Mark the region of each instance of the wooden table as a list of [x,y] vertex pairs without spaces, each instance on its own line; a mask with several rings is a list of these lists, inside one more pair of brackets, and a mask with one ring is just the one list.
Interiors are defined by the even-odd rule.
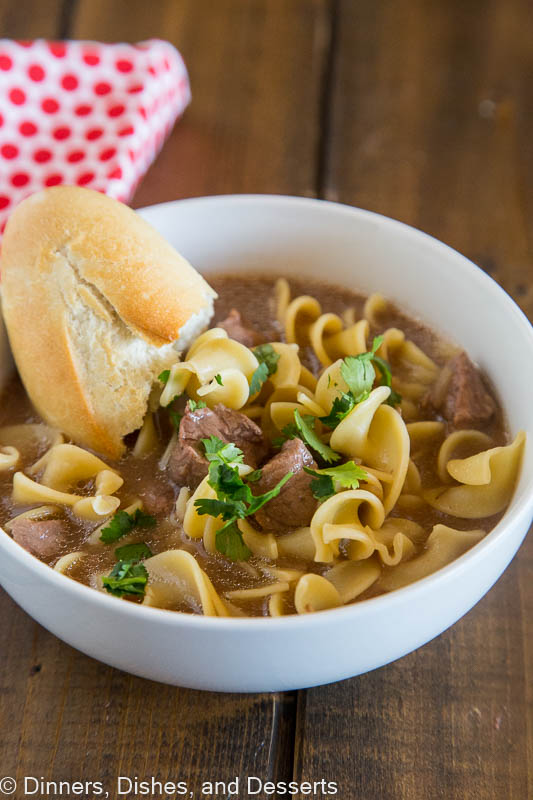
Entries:
[[[533,310],[532,256],[533,252],[533,51],[529,0],[43,0],[0,0],[1,35],[23,38],[43,36],[135,41],[152,37],[166,37],[180,48],[190,69],[194,100],[137,193],[135,206],[194,195],[239,192],[270,192],[323,197],[383,212],[437,236],[480,264],[531,314]],[[256,775],[265,779],[336,780],[340,800],[500,800],[533,798],[533,541],[531,537],[497,585],[464,620],[424,648],[376,672],[331,686],[282,694],[240,696],[207,694],[154,684],[108,668],[72,650],[34,623],[4,595],[0,597],[0,774],[44,776],[47,780],[102,780],[112,786],[117,774],[188,780],[199,795],[202,781]]]

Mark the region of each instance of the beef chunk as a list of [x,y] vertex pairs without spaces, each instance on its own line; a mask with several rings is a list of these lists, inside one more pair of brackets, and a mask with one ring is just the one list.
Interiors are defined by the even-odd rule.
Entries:
[[208,463],[204,456],[204,449],[200,439],[215,436],[225,442],[232,442],[244,452],[244,462],[255,469],[267,455],[268,447],[261,430],[255,423],[243,414],[219,404],[213,409],[203,408],[191,411],[188,404],[180,424],[179,439],[171,455],[169,463],[169,474],[178,485],[195,489],[208,472]]
[[312,477],[302,470],[306,466],[316,470],[317,466],[311,454],[300,439],[292,439],[284,443],[279,453],[266,463],[262,470],[262,475],[259,481],[251,486],[254,494],[262,494],[271,490],[290,471],[294,475],[282,488],[279,495],[264,505],[255,516],[258,523],[265,529],[280,532],[309,525],[317,505],[310,488]]
[[495,412],[495,402],[485,388],[479,371],[470,360],[464,351],[450,360],[445,368],[450,375],[445,391],[437,401],[429,395],[429,403],[446,419],[456,428],[472,427],[489,421]]
[[164,514],[167,515],[171,512],[175,499],[175,493],[173,488],[169,484],[155,478],[152,480],[145,480],[141,485],[138,493],[143,505],[143,509],[148,513],[152,515]]
[[262,334],[252,328],[249,324],[236,309],[232,309],[227,318],[217,325],[227,331],[229,337],[239,342],[247,347],[252,348],[258,346],[266,341]]
[[45,561],[63,554],[67,544],[66,520],[34,520],[23,518],[14,522],[12,526],[12,534],[15,541],[33,555],[40,559]]

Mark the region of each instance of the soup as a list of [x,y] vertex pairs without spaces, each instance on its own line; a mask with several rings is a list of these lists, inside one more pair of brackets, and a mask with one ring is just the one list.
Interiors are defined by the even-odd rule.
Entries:
[[5,389],[0,417],[0,521],[6,532],[33,554],[67,576],[124,600],[185,612],[222,616],[274,616],[323,610],[382,594],[429,575],[472,547],[498,522],[511,498],[519,469],[524,433],[510,442],[502,410],[490,386],[465,353],[376,294],[366,298],[344,288],[308,281],[225,275],[211,281],[219,296],[213,327],[198,337],[182,360],[160,375],[141,431],[129,437],[127,455],[113,463],[68,442],[36,417],[17,378]]

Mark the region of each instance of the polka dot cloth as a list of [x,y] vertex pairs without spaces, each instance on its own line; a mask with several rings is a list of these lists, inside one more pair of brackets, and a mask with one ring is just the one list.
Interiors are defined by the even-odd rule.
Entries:
[[3,231],[10,212],[23,198],[44,187],[64,184],[85,186],[105,193],[124,202],[131,198],[139,181],[156,156],[175,121],[190,101],[190,89],[186,68],[179,52],[166,41],[152,40],[133,45],[75,41],[51,42],[40,40],[21,42],[0,39],[0,231]]

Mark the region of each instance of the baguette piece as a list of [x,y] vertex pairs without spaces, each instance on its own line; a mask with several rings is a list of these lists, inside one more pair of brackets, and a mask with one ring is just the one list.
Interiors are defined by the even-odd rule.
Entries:
[[89,189],[62,186],[35,193],[18,206],[8,221],[2,245],[1,270],[2,311],[16,365],[31,401],[42,418],[75,441],[112,458],[118,458],[124,450],[123,437],[141,426],[148,404],[149,395],[159,373],[177,361],[180,354],[209,323],[216,294],[190,264],[144,220],[126,205]]

